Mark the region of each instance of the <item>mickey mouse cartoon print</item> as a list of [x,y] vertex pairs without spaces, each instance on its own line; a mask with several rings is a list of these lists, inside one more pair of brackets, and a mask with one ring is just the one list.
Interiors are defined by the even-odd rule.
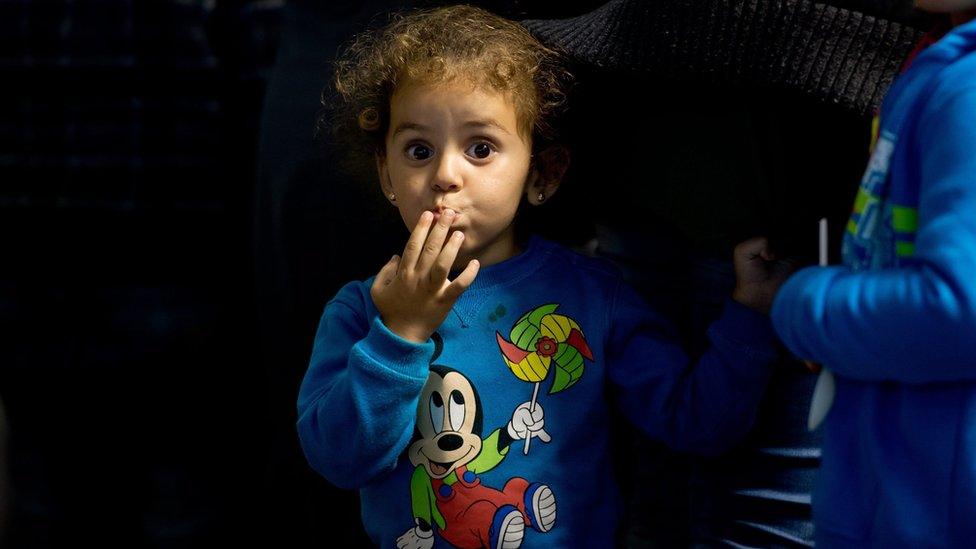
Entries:
[[443,365],[433,364],[444,348],[439,334],[434,333],[435,352],[431,361],[430,372],[419,401],[413,442],[408,449],[408,456],[414,468],[410,485],[414,525],[397,539],[398,548],[431,548],[436,535],[456,548],[485,548],[496,549],[521,547],[528,526],[541,534],[548,532],[556,525],[556,499],[548,485],[516,477],[509,479],[501,490],[484,484],[479,475],[496,467],[507,455],[513,440],[536,437],[545,442],[549,437],[544,428],[542,407],[537,404],[532,417],[526,418],[523,409],[528,407],[528,402],[519,406],[506,426],[492,431],[486,438],[482,438],[482,405],[477,390],[468,378],[458,371]]

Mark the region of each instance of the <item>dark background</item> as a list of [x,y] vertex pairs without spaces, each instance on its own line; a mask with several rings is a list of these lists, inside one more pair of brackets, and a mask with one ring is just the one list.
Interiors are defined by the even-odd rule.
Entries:
[[[377,190],[341,176],[327,144],[311,139],[319,92],[329,75],[329,63],[342,41],[397,3],[257,1],[1,1],[0,6],[0,392],[7,414],[6,464],[8,479],[3,547],[70,547],[355,546],[364,544],[354,495],[334,489],[306,466],[294,434],[295,400],[321,307],[343,282],[371,275],[402,243],[405,232],[390,211],[376,208]],[[655,227],[674,238],[675,248],[726,258],[734,242],[760,232],[770,234],[786,253],[813,255],[816,217],[830,215],[836,242],[865,157],[868,120],[781,90],[713,89],[581,71],[577,110],[569,114],[567,138],[574,147],[574,171],[541,228],[576,244],[590,236],[593,222],[618,221],[628,230]],[[480,3],[513,19],[572,16],[602,2],[496,2]]]

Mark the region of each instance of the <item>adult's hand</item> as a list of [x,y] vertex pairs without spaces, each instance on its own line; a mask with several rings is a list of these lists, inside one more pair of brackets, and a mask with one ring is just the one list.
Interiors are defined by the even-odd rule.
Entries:
[[735,249],[733,258],[736,275],[736,285],[732,296],[734,300],[757,311],[768,314],[771,309],[773,300],[781,285],[795,269],[794,262],[787,260],[777,260],[769,246],[768,239],[764,237],[754,237],[738,244]]

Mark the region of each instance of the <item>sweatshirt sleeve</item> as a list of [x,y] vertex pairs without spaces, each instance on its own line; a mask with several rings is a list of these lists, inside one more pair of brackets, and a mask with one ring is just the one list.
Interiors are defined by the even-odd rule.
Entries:
[[418,344],[402,339],[386,328],[378,315],[370,322],[354,285],[347,285],[326,307],[318,328],[309,367],[301,384],[298,402],[298,432],[302,448],[310,465],[332,483],[343,488],[359,488],[381,475],[393,470],[399,456],[406,447],[413,433],[418,400],[429,371],[429,361],[434,350],[433,343]]
[[682,348],[675,330],[665,319],[647,306],[635,291],[621,283],[613,302],[610,338],[608,345],[608,371],[616,403],[623,414],[651,437],[667,444],[675,450],[706,454],[718,454],[725,451],[751,429],[776,356],[775,339],[768,317],[729,299],[720,318],[711,325],[707,334],[710,345],[697,362],[693,362]]
[[841,376],[859,380],[919,383],[976,379],[976,243],[976,129],[976,88],[968,87],[923,111],[916,138],[920,186],[915,256],[908,264],[894,268],[855,272],[841,267],[811,268],[800,271],[785,283],[775,300],[772,313],[775,329],[788,347],[799,356],[820,362]]

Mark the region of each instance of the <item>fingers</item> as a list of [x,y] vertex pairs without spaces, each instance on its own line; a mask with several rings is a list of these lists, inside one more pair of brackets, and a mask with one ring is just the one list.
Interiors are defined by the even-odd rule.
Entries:
[[445,291],[446,296],[450,299],[456,299],[472,284],[476,277],[480,267],[478,260],[472,259],[465,268],[451,283]]
[[381,269],[374,280],[373,287],[377,287],[381,288],[386,286],[392,281],[396,274],[400,258],[395,254]]
[[757,256],[759,256],[768,261],[772,260],[774,257],[769,247],[767,237],[760,236],[751,238],[740,243],[736,247],[734,253],[736,259],[741,260],[751,260]]
[[400,257],[394,255],[380,270],[377,274],[370,289],[370,292],[374,299],[384,290],[386,286],[390,284],[396,275]]
[[439,287],[446,280],[451,268],[455,261],[461,245],[464,239],[464,233],[457,231],[447,238],[447,242],[431,268],[429,276],[432,283]]
[[403,256],[400,263],[407,269],[413,269],[416,265],[420,256],[429,232],[431,223],[434,215],[429,211],[425,211],[421,215],[405,246]]
[[532,434],[541,440],[546,443],[550,442],[551,436],[543,429],[541,429],[536,432]]
[[448,209],[441,214],[437,222],[433,224],[428,234],[415,269],[422,274],[426,274],[441,253],[444,246],[444,241],[452,223],[456,217],[454,211]]

